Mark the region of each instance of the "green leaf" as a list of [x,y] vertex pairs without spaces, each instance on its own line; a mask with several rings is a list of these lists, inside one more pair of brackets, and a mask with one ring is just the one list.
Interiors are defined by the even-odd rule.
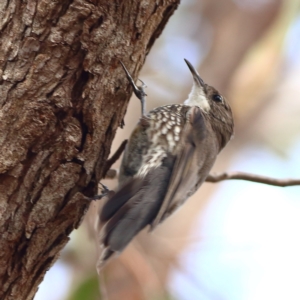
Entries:
[[99,286],[98,277],[97,275],[90,277],[83,281],[72,293],[69,297],[68,300],[93,300],[98,299],[96,300],[101,300],[102,298],[100,294],[100,290]]

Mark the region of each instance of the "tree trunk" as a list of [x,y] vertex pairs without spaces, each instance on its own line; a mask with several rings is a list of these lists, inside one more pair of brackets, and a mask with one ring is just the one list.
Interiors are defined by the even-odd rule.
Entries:
[[179,4],[179,0],[144,1],[136,0],[120,1],[94,0],[54,1],[48,0],[4,1],[0,2],[0,119],[0,236],[0,299],[33,299],[38,287],[46,272],[58,257],[59,252],[65,245],[72,230],[78,227],[90,202],[89,197],[96,193],[116,130],[122,121],[131,92],[128,81],[119,63],[120,58],[132,74],[135,79],[152,45]]

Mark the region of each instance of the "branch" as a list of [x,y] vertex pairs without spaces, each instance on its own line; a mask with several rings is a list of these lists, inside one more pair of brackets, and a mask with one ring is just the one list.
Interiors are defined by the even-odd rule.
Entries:
[[[103,177],[105,178],[109,178],[111,179],[115,178],[116,174],[117,173],[112,170],[110,171],[111,166],[119,159],[125,148],[127,144],[128,140],[124,140],[121,144],[117,150],[110,159],[107,160],[105,164],[104,170],[103,174],[104,173]],[[114,177],[111,177],[112,176]]]
[[300,185],[300,179],[277,179],[258,175],[240,172],[235,172],[230,174],[228,173],[215,174],[211,174],[206,178],[206,182],[216,183],[217,182],[225,180],[244,180],[249,181],[281,187],[292,186]]

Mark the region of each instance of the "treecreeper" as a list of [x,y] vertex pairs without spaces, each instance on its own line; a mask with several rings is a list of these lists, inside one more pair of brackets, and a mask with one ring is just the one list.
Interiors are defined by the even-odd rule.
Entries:
[[190,62],[184,59],[193,76],[193,86],[187,100],[182,104],[165,105],[154,109],[145,115],[145,99],[144,84],[138,88],[123,63],[122,65],[137,97],[141,100],[142,108],[142,116],[133,131],[129,139],[124,153],[119,176],[119,182],[117,190],[109,196],[107,201],[104,205],[99,217],[101,252],[97,267],[99,272],[106,261],[115,254],[120,253],[140,231],[148,225],[152,230],[176,210],[202,185],[209,173],[219,153],[233,136],[234,128],[234,123],[231,109],[226,99],[213,87],[204,82]]

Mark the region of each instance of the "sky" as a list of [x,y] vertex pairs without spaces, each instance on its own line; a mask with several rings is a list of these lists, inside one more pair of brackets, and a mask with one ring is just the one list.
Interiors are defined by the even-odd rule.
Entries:
[[[197,221],[196,228],[191,234],[194,242],[182,253],[178,267],[174,267],[169,283],[170,289],[175,299],[186,300],[264,300],[268,299],[277,300],[287,299],[292,300],[300,299],[300,236],[299,232],[300,224],[300,186],[282,188],[244,181],[227,181],[220,184],[217,191]],[[284,156],[280,156],[270,149],[257,145],[249,146],[239,151],[235,156],[228,171],[241,171],[279,178],[300,178],[300,138],[293,144]],[[284,53],[286,60],[286,73],[294,71],[300,64],[300,16],[291,25],[285,42]],[[295,101],[300,101],[299,97],[295,97]],[[300,80],[298,76],[298,88],[300,85]]]
[[[174,269],[170,279],[170,287],[176,299],[187,300],[197,299],[210,300],[214,299],[231,300],[300,299],[299,281],[300,277],[300,237],[299,233],[300,223],[300,186],[283,188],[242,181],[228,181],[220,184],[218,190],[212,198],[201,218],[197,221],[196,230],[192,234],[194,241],[182,255],[179,268]],[[232,163],[230,169],[257,173],[258,166],[261,175],[285,178],[300,176],[300,142],[291,149],[287,158],[280,158],[267,149],[254,148],[241,150]]]

